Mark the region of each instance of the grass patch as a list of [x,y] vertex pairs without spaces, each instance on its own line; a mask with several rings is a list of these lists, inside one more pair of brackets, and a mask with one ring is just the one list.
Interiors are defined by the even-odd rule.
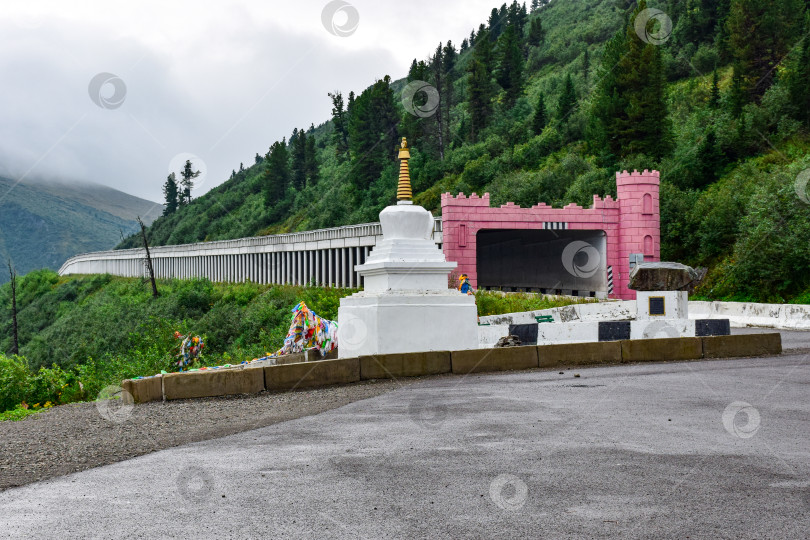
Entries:
[[575,304],[591,302],[591,299],[574,299],[563,297],[518,292],[514,293],[508,293],[497,291],[480,290],[475,292],[476,302],[479,316],[497,315],[501,314],[541,310]]
[[18,406],[17,408],[7,411],[0,413],[0,422],[7,421],[20,421],[30,416],[31,416],[36,414],[46,409],[32,409],[20,407]]

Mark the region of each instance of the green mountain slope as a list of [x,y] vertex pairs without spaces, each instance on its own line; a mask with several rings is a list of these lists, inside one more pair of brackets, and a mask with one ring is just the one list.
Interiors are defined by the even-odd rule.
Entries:
[[[517,3],[498,7],[462,46],[443,44],[412,65],[407,78],[392,81],[386,76],[359,94],[333,98],[333,119],[274,145],[265,156],[212,191],[153,224],[149,231],[154,244],[172,244],[319,228],[376,220],[380,209],[394,201],[397,171],[394,159],[399,136],[407,136],[413,149],[410,165],[416,202],[437,213],[442,192],[491,192],[493,205],[511,201],[527,207],[541,201],[560,206],[572,202],[588,206],[594,194],[615,196],[614,171],[628,169],[661,170],[662,258],[710,268],[702,294],[715,298],[777,301],[810,298],[810,196],[796,191],[800,173],[810,166],[810,40],[800,38],[810,30],[802,0],[674,0],[651,3],[622,0],[552,0],[525,14]],[[437,88],[441,99],[435,113],[421,116],[408,113],[401,95],[408,82],[422,80]],[[648,7],[662,10],[671,24],[671,35],[658,18],[649,18]],[[424,107],[429,97],[418,93],[412,104]],[[137,238],[128,238],[120,247],[137,246]]]
[[[162,211],[162,206],[104,186],[89,184],[69,184],[38,182],[28,182],[15,185],[13,180],[0,177],[0,253],[4,264],[10,258],[20,275],[39,268],[58,269],[66,259],[78,253],[110,249],[125,236],[137,230],[136,216],[140,214],[146,223],[152,222]],[[0,284],[8,280],[8,271],[1,271]]]

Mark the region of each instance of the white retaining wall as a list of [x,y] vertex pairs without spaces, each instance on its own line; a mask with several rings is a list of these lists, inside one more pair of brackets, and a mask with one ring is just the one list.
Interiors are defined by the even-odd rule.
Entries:
[[[689,319],[729,319],[731,327],[764,327],[782,329],[810,329],[810,305],[691,301],[688,303]],[[480,317],[479,323],[494,325],[527,324],[535,322],[535,316],[552,315],[554,322],[630,320],[636,317],[636,305],[634,300],[581,304],[535,311]]]

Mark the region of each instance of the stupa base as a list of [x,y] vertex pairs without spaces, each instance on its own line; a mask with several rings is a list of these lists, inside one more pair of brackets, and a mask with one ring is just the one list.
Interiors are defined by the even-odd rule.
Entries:
[[403,290],[368,292],[363,291],[342,299],[338,312],[339,328],[338,353],[340,358],[357,357],[363,355],[449,350],[478,349],[477,310],[474,297],[449,289],[441,291],[423,291]]

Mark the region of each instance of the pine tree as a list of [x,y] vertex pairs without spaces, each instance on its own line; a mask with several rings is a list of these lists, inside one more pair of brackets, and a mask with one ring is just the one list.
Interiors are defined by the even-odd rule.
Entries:
[[266,167],[262,177],[262,183],[265,199],[265,206],[269,209],[276,205],[279,201],[283,199],[290,183],[291,176],[289,162],[289,156],[286,141],[276,141],[270,148],[266,157]]
[[635,17],[647,7],[646,0],[641,0],[625,28],[608,41],[605,47],[599,72],[599,81],[595,90],[588,138],[593,151],[600,152],[604,156],[624,156],[639,153],[659,158],[668,153],[671,143],[671,133],[666,105],[664,69],[660,47],[642,41],[636,33],[633,24]]
[[173,172],[168,175],[163,187],[163,191],[165,198],[165,207],[163,213],[164,216],[169,215],[175,212],[179,206],[178,191],[178,186],[175,173]]
[[557,117],[561,122],[565,122],[573,111],[576,105],[577,99],[576,93],[571,75],[572,74],[568,73],[565,80],[562,93],[561,94],[558,103]]
[[508,26],[498,41],[499,58],[498,69],[496,76],[498,82],[505,91],[505,95],[504,102],[507,108],[511,108],[522,93],[523,89],[523,76],[524,60],[520,45],[520,39],[514,26]]
[[742,115],[743,106],[747,103],[748,99],[747,93],[744,88],[742,70],[738,63],[735,62],[732,69],[732,79],[727,102],[729,111],[734,118],[738,118]]
[[336,147],[336,154],[339,163],[348,159],[348,114],[344,107],[343,95],[338,90],[333,93],[327,93],[332,101],[332,119],[334,130],[332,134],[332,141]]
[[477,139],[478,135],[487,125],[492,113],[492,99],[494,95],[494,90],[491,78],[493,59],[493,47],[486,30],[479,37],[474,48],[471,60],[468,65],[469,78],[467,86],[468,92],[468,97],[467,101],[470,115],[470,138],[474,143]]
[[666,82],[661,47],[648,43],[644,43],[635,32],[633,21],[647,6],[646,0],[641,0],[633,15],[633,19],[627,27],[626,38],[628,53],[619,63],[618,69],[627,95],[626,121],[620,124],[621,135],[624,141],[623,155],[639,153],[661,158],[669,151],[672,141],[665,95]]
[[262,162],[263,158],[259,153],[256,153],[254,160],[255,160],[255,164],[258,164]]
[[451,120],[451,112],[454,101],[453,89],[456,78],[455,70],[458,54],[452,42],[449,39],[443,49],[444,71],[444,87],[440,90],[441,98],[442,111],[444,115],[443,123],[445,131],[445,145],[450,146]]
[[535,17],[531,22],[528,36],[527,41],[529,45],[534,46],[540,46],[545,36],[544,30],[542,26],[542,21],[540,17]]
[[177,198],[181,204],[190,204],[192,200],[191,192],[194,185],[193,179],[198,177],[201,173],[200,171],[194,171],[193,166],[190,160],[187,160],[181,173],[181,178],[180,183],[182,196]]
[[537,10],[540,6],[540,0],[532,0],[531,3],[531,12],[533,12]]
[[739,84],[746,102],[759,102],[766,91],[774,82],[778,65],[795,42],[801,24],[796,15],[804,12],[803,0],[734,0],[731,4],[730,10],[726,24],[729,44],[739,71]]
[[620,30],[605,45],[601,64],[599,68],[588,132],[588,138],[592,151],[607,156],[620,156],[622,141],[619,135],[618,123],[625,118],[626,100],[624,96],[619,74],[616,68],[618,63],[627,52],[624,30]]
[[307,185],[314,185],[317,183],[319,176],[319,170],[318,166],[315,142],[315,137],[311,135],[306,138],[305,159],[305,165],[307,181]]
[[545,103],[545,98],[542,92],[540,92],[537,103],[532,122],[533,131],[537,135],[541,134],[547,123],[547,113]]
[[445,106],[444,100],[442,95],[445,85],[445,76],[444,53],[442,43],[439,44],[431,61],[431,68],[435,87],[439,93],[440,98],[437,110],[435,115],[433,115],[437,124],[437,139],[440,159],[444,161],[444,156],[446,136],[445,123],[445,114],[443,110]]
[[515,0],[507,7],[506,24],[510,26],[514,26],[519,36],[523,36],[523,28],[525,24],[527,16],[525,10],[525,6],[522,8],[520,4]]
[[[426,154],[438,156],[437,129],[435,115],[424,117],[420,117],[406,112],[401,123],[401,131],[408,139],[411,147],[415,147]],[[407,75],[408,82],[417,81],[429,81],[432,76],[431,70],[425,61],[418,61],[414,60]],[[421,107],[425,105],[427,97],[424,92],[418,92],[413,96],[414,106]]]
[[307,176],[307,138],[303,129],[299,130],[295,129],[291,137],[290,144],[292,184],[293,188],[297,190],[302,190],[306,186]]
[[[497,8],[492,8],[490,15],[488,19],[488,23],[489,39],[494,41],[498,38],[501,33],[501,19]],[[480,31],[479,33],[479,39],[480,37]]]
[[709,108],[714,109],[719,108],[720,98],[718,75],[716,67],[713,72],[712,85],[710,94],[710,98],[708,104]]
[[589,50],[586,44],[583,56],[583,64],[582,69],[583,79],[586,89],[587,89],[588,84],[590,65]]
[[792,116],[803,124],[806,128],[810,128],[810,34],[810,13],[807,13],[804,36],[796,51],[793,52],[793,58],[790,64],[790,69],[786,77],[786,81],[790,103],[792,110]]
[[696,153],[695,182],[694,188],[702,188],[713,182],[718,178],[724,163],[724,156],[722,151],[717,143],[716,136],[714,129],[710,128],[707,132]]
[[393,91],[390,86],[391,80],[387,75],[382,79],[377,81],[361,93],[353,102],[350,109],[349,126],[349,136],[352,165],[350,180],[357,198],[363,197],[372,183],[379,179],[384,168],[394,161],[398,136],[398,115],[394,100]]

